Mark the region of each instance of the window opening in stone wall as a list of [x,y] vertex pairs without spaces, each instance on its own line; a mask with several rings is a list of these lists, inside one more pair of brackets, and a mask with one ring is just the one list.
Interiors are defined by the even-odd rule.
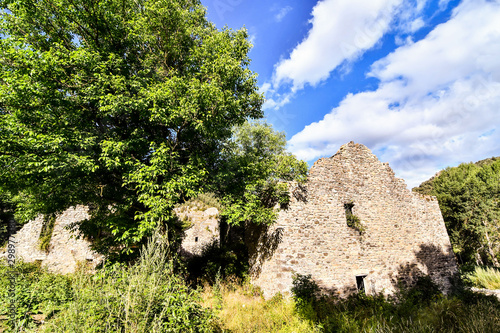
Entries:
[[198,237],[195,237],[195,242],[198,242]]
[[365,229],[360,220],[357,216],[353,214],[353,210],[354,204],[351,200],[350,202],[344,203],[344,207],[345,211],[346,219],[347,226],[356,230],[361,234],[363,234],[365,230]]
[[353,210],[354,204],[353,202],[347,202],[349,203],[345,203],[344,206],[346,217],[350,216],[348,215],[353,215],[352,208]]
[[359,275],[357,276],[356,277],[356,283],[358,292],[365,292],[365,277],[368,275]]

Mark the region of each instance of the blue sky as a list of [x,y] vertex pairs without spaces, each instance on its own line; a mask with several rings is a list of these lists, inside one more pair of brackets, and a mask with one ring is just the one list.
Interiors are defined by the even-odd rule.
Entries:
[[416,186],[445,167],[500,155],[500,26],[500,1],[488,0],[412,0],[327,0],[317,1],[201,0],[208,11],[208,17],[219,29],[226,25],[235,30],[245,26],[254,45],[249,55],[252,60],[250,68],[257,73],[259,86],[266,97],[264,108],[267,120],[278,130],[286,132],[290,151],[310,164],[319,158],[332,156],[342,144],[352,141],[365,144],[384,162],[389,162],[398,177],[405,179],[409,187]]

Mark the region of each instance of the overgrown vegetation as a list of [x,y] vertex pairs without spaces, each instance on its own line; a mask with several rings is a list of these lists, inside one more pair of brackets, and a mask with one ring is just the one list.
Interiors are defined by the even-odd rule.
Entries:
[[356,230],[361,234],[362,234],[365,232],[365,228],[362,224],[360,220],[356,215],[352,214],[348,214],[347,216],[346,214],[347,224],[348,226]]
[[9,235],[9,222],[13,219],[14,215],[14,204],[12,203],[12,199],[8,193],[9,192],[2,191],[0,187],[0,248],[4,247],[8,239]]
[[56,218],[55,215],[52,214],[50,215],[45,216],[42,227],[39,237],[39,246],[40,250],[47,252],[49,251],[49,247],[52,236]]
[[[211,311],[202,307],[199,294],[186,286],[181,276],[174,271],[174,265],[164,240],[158,237],[149,242],[147,247],[143,248],[140,259],[133,265],[116,264],[103,268],[95,274],[90,274],[83,269],[71,276],[50,274],[35,265],[20,264],[14,268],[20,273],[16,283],[17,296],[16,300],[18,325],[26,329],[33,329],[36,325],[35,319],[37,315],[45,320],[45,324],[39,327],[39,332],[178,332],[212,332],[217,330],[217,321]],[[1,314],[6,315],[8,303],[6,296],[9,285],[6,274],[6,267],[2,265],[1,278]]]
[[319,295],[319,286],[308,276],[297,275],[294,279],[293,293],[297,308],[298,315],[312,323],[323,332],[447,332],[500,332],[500,302],[494,297],[474,293],[464,290],[450,296],[442,295],[436,285],[427,277],[421,277],[412,288],[403,288],[393,297],[387,299],[380,295],[369,296],[362,293],[354,294],[343,300],[331,295]]
[[241,281],[245,280],[248,276],[249,267],[248,260],[248,252],[244,242],[232,242],[228,245],[221,245],[219,242],[215,241],[208,244],[202,249],[202,253],[189,259],[187,263],[187,270],[188,274],[187,279],[192,285],[201,285],[207,283],[211,285],[216,284],[217,278],[228,279],[237,279]]
[[348,226],[358,231],[361,235],[365,232],[365,228],[358,217],[354,214],[353,214],[352,210],[354,206],[354,202],[348,202],[344,204],[344,206],[346,217],[346,221]]
[[[66,307],[69,302],[74,298],[74,290],[72,284],[72,277],[49,273],[46,269],[41,269],[39,265],[19,262],[12,268],[0,263],[0,314],[4,316],[10,315],[8,308],[11,303],[15,301],[15,319],[19,328],[28,329],[35,328],[37,323],[39,324],[42,318],[50,319],[57,313]],[[15,285],[16,298],[12,299],[8,297],[9,288]],[[16,272],[14,280],[10,280],[12,271]],[[5,329],[7,320],[2,323]]]
[[272,298],[266,301],[262,296],[260,290],[247,283],[226,282],[213,286],[205,286],[203,293],[203,304],[208,307],[213,309],[219,318],[220,327],[224,332],[241,333],[259,332],[302,333],[307,333],[322,332],[319,328],[309,320],[298,315],[293,299],[283,297],[281,294],[277,294]]
[[[0,314],[5,317],[10,301],[16,304],[15,320],[22,330],[45,332],[491,332],[500,332],[500,307],[497,299],[463,290],[450,297],[443,296],[429,278],[421,277],[412,288],[402,288],[394,298],[356,294],[344,299],[324,294],[310,276],[295,276],[292,299],[279,294],[265,301],[259,291],[244,281],[248,278],[248,252],[243,241],[247,224],[270,225],[280,209],[286,209],[290,201],[289,183],[304,183],[308,166],[286,151],[286,137],[261,120],[263,96],[259,94],[255,74],[248,69],[250,44],[246,31],[219,30],[207,20],[200,1],[174,0],[0,1],[0,139],[0,167],[3,172],[0,182],[0,243],[7,241],[7,222],[15,211],[21,222],[43,213],[46,217],[40,237],[40,249],[48,251],[57,212],[81,203],[89,206],[90,218],[80,223],[80,229],[97,250],[108,255],[108,262],[93,275],[82,268],[77,274],[65,276],[50,273],[34,264],[16,263],[15,299],[7,299],[10,283],[7,266],[0,266]],[[437,195],[454,249],[462,264],[500,264],[499,201],[500,165],[499,159],[447,169],[418,191]],[[218,207],[224,232],[220,243],[214,242],[183,266],[176,263],[171,252],[179,242],[182,226],[172,209],[202,209]],[[468,279],[478,286],[493,288],[498,286],[498,271],[477,269]],[[352,203],[346,203],[347,225],[362,234],[365,230],[359,218],[352,213]],[[163,234],[150,241],[137,258],[139,245],[144,244],[153,231]],[[205,285],[202,293],[192,287]]]
[[0,156],[0,191],[9,191],[16,200],[16,209],[20,218],[28,220],[40,214],[59,213],[72,206],[81,204],[90,206],[90,219],[81,222],[80,230],[85,236],[94,240],[94,248],[106,254],[111,248],[130,253],[159,227],[169,231],[175,230],[174,206],[207,190],[221,160],[224,141],[230,140],[234,126],[241,125],[249,119],[262,118],[263,97],[258,91],[256,76],[248,67],[250,60],[247,55],[251,47],[246,30],[218,29],[206,19],[205,9],[198,0],[159,0],[35,1],[0,1],[0,145],[2,149]]
[[271,125],[261,121],[253,121],[234,128],[232,138],[224,143],[224,147],[221,152],[223,161],[217,170],[215,190],[221,199],[223,206],[221,216],[224,222],[231,226],[244,226],[246,222],[261,225],[274,223],[278,211],[277,207],[286,209],[290,198],[287,182],[295,181],[299,183],[305,182],[307,174],[307,164],[296,157],[286,150],[286,136],[284,132],[276,132]]
[[461,265],[489,265],[500,267],[500,166],[500,159],[493,158],[473,163],[465,163],[453,168],[447,168],[428,181],[413,190],[420,193],[433,195],[437,197],[454,251]]
[[[409,288],[402,287],[397,294],[389,298],[378,295],[371,296],[358,293],[342,299],[321,290],[311,276],[295,275],[291,298],[278,294],[266,301],[263,297],[261,291],[244,280],[230,275],[228,270],[224,278],[221,267],[213,266],[214,277],[212,281],[207,281],[198,291],[188,287],[177,270],[161,238],[157,238],[142,250],[140,259],[133,265],[117,264],[109,265],[91,275],[83,268],[73,275],[64,276],[50,273],[34,264],[18,263],[16,269],[20,273],[16,281],[17,295],[16,302],[18,323],[25,331],[52,332],[293,332],[500,332],[500,302],[494,297],[471,292],[461,287],[451,296],[444,296],[428,277],[420,277],[414,286]],[[6,274],[7,266],[0,266],[0,315],[6,315],[9,302],[5,299],[9,284]]]

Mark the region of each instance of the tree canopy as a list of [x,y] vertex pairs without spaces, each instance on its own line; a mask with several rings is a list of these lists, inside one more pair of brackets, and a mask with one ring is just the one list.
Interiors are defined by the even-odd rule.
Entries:
[[54,214],[79,203],[90,206],[91,218],[80,225],[82,232],[104,248],[117,243],[129,246],[142,240],[158,226],[169,226],[173,220],[172,208],[177,203],[206,189],[208,177],[220,166],[221,154],[230,154],[223,143],[231,137],[233,126],[261,117],[263,97],[258,92],[255,74],[248,69],[250,44],[245,30],[216,29],[205,17],[205,11],[198,0],[27,0],[1,0],[0,41],[0,190],[11,193],[17,206],[17,219],[26,220],[38,214]]
[[438,200],[454,251],[462,264],[492,264],[499,267],[500,252],[500,160],[494,158],[474,163],[462,164],[457,167],[445,169],[433,178],[414,190],[421,193],[435,195]]
[[229,225],[239,225],[246,222],[251,222],[257,224],[270,224],[276,219],[277,205],[285,209],[290,199],[289,182],[294,181],[302,183],[306,180],[308,165],[303,161],[299,160],[286,150],[286,140],[285,133],[275,131],[270,124],[260,121],[253,121],[235,127],[233,136],[225,142],[221,154],[221,162],[217,171],[215,189],[225,208],[222,212],[222,216]]

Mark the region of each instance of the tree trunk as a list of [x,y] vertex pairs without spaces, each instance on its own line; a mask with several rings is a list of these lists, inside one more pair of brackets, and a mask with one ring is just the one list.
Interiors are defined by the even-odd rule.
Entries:
[[484,220],[483,219],[483,224],[485,227],[485,234],[487,242],[488,250],[488,252],[492,259],[493,264],[495,267],[499,267],[500,266],[498,261],[493,250],[489,236],[488,231],[488,225],[486,221]]

